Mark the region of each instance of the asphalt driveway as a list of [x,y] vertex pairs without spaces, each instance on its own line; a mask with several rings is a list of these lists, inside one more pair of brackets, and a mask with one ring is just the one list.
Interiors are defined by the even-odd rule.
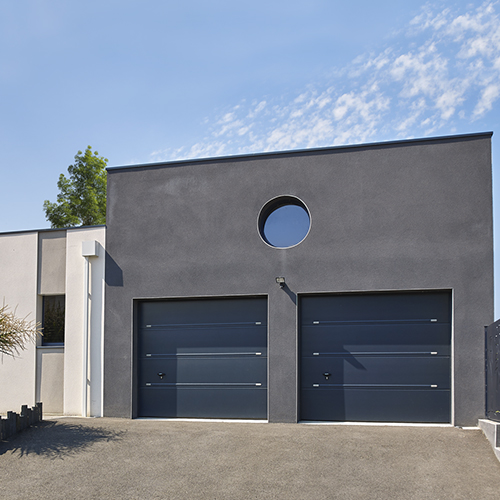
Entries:
[[481,431],[450,428],[405,427],[338,426],[290,424],[231,423],[62,418],[45,422],[0,444],[0,494],[3,499],[221,499],[400,499],[500,499],[500,465]]

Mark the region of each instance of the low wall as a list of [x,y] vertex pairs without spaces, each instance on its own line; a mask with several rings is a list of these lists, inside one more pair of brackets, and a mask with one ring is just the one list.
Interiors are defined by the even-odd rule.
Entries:
[[0,417],[0,440],[4,440],[17,433],[18,433],[34,424],[42,421],[42,403],[40,402],[31,408],[26,405],[22,405],[20,414],[13,412],[7,412],[7,417],[5,418]]

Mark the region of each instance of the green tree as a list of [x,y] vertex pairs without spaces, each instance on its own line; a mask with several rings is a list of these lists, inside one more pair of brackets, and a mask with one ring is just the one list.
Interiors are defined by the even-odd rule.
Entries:
[[60,174],[57,185],[60,191],[54,204],[46,199],[43,205],[45,212],[46,218],[51,224],[51,228],[56,228],[105,224],[106,220],[106,166],[109,159],[99,156],[97,151],[93,152],[89,145],[83,154],[80,150],[75,157],[75,163],[68,167],[69,179],[64,174]]
[[11,311],[8,306],[4,304],[0,309],[0,354],[5,354],[13,356],[20,353],[20,351],[26,349],[26,343],[30,341],[35,341],[38,334],[41,334],[40,325],[33,321],[29,321],[25,318],[17,318],[15,311]]

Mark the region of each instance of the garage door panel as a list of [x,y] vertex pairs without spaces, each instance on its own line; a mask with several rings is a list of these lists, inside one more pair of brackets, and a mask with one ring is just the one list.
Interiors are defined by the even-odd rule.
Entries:
[[379,325],[343,325],[339,326],[307,325],[302,326],[302,349],[304,353],[314,353],[320,344],[323,352],[339,352],[343,351],[366,352],[376,352],[429,353],[438,351],[438,355],[450,355],[450,323],[434,323],[403,325],[399,324],[386,324]]
[[[413,422],[422,422],[433,423],[446,422],[449,418],[451,401],[449,391],[436,389],[429,390],[409,389],[380,389],[375,391],[370,389],[354,389],[322,390],[307,389],[302,391],[302,406],[301,419],[306,420],[341,421]],[[428,412],[431,407],[433,412]]]
[[[307,297],[303,297],[301,318],[304,325],[310,324],[314,321],[362,321],[389,320],[393,321],[402,320],[426,320],[435,319],[439,322],[448,323],[449,319],[448,313],[450,301],[448,293],[438,292],[405,292],[400,294],[353,294]],[[387,300],[388,295],[392,296]]]
[[300,415],[303,420],[405,421],[412,422],[449,422],[451,413],[451,297],[449,292],[395,292],[314,296],[302,297],[300,305],[301,329],[300,336],[301,358],[301,376]]
[[239,324],[261,322],[265,323],[267,316],[267,301],[260,298],[248,298],[242,299],[236,298],[234,299],[212,299],[200,300],[196,299],[188,300],[145,301],[141,303],[141,314],[139,320],[139,327],[144,328],[148,325],[177,325],[229,323]]
[[212,299],[157,301],[145,301],[140,303],[139,310],[137,342],[139,416],[169,416],[211,418],[267,418],[267,300],[263,298],[239,298],[235,299]]
[[139,405],[144,415],[152,417],[181,418],[208,418],[265,419],[267,415],[267,390],[263,388],[251,388],[239,387],[235,388],[193,387],[158,388],[149,387],[140,392]]
[[[426,358],[410,356],[403,357],[383,356],[371,356],[343,357],[339,356],[325,359],[314,357],[303,359],[303,370],[302,385],[306,388],[318,383],[323,387],[332,384],[368,384],[372,385],[381,384],[387,384],[396,386],[405,385],[409,387],[424,385],[429,387],[435,385],[442,389],[450,389],[449,359],[445,357],[438,357]],[[332,373],[328,380],[325,379],[324,373]]]
[[156,329],[144,328],[140,330],[139,341],[139,355],[162,353],[174,353],[195,351],[206,352],[230,352],[236,350],[246,352],[266,352],[267,338],[267,327],[263,325],[243,328],[211,328],[210,326],[200,327],[196,329],[189,328],[183,329]]
[[[144,360],[144,368],[141,374],[140,385],[145,386],[151,383],[155,384],[178,383],[194,383],[202,381],[206,384],[215,383],[245,383],[260,384],[265,387],[267,376],[267,359],[262,357],[208,356],[198,357],[183,356],[174,358],[152,359]],[[165,374],[162,378],[157,373]]]

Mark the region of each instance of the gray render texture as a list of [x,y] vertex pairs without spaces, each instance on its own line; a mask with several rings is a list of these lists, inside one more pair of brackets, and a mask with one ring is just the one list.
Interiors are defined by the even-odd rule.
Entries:
[[[483,326],[493,321],[493,265],[491,151],[491,133],[344,147],[176,162],[108,169],[108,186],[104,409],[106,416],[135,417],[134,298],[268,296],[269,362],[268,416],[270,422],[296,422],[298,418],[298,349],[297,298],[306,293],[451,289],[453,300],[453,424],[474,426],[484,414],[484,355]],[[303,242],[290,249],[274,249],[262,241],[257,226],[259,211],[270,199],[282,195],[298,196],[311,212],[311,231]],[[288,287],[283,290],[274,282],[277,276],[285,276]]]

